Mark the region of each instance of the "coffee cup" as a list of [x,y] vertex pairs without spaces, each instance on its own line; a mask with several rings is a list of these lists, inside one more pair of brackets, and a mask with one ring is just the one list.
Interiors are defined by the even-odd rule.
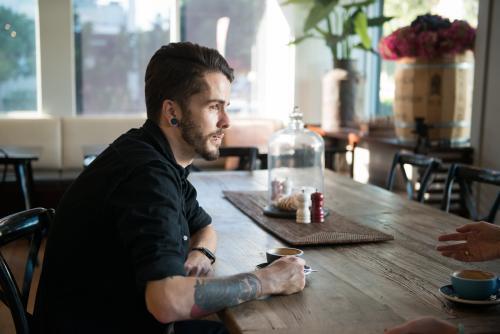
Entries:
[[490,296],[496,294],[500,285],[499,279],[496,274],[489,272],[477,270],[461,270],[459,271],[455,271],[451,276],[451,282],[454,290],[459,297],[463,299],[476,300],[485,300],[490,298]]
[[295,248],[285,247],[278,247],[280,248],[276,248],[270,249],[266,251],[266,255],[267,263],[271,263],[276,260],[284,256],[301,256],[303,255],[303,251],[299,249]]

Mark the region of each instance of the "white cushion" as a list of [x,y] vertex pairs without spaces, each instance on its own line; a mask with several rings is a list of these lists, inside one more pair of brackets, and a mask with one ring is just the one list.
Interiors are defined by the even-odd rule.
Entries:
[[39,154],[39,160],[33,163],[33,168],[38,168],[61,169],[61,130],[59,118],[43,117],[32,117],[12,118],[7,116],[0,118],[0,146],[8,149],[18,149],[22,151],[33,152]]
[[62,119],[62,164],[64,169],[70,169],[81,168],[83,165],[84,154],[88,152],[90,148],[106,147],[120,135],[132,128],[137,128],[143,125],[146,119],[146,115],[137,116],[123,115],[124,116],[110,115],[104,115],[102,116],[88,116],[66,117]]
[[230,147],[231,146],[254,146],[258,148],[260,152],[264,153],[267,152],[267,144],[270,137],[273,133],[283,127],[282,121],[273,119],[248,119],[236,118],[231,120],[231,126],[225,131],[224,142],[224,146]]
[[[118,136],[132,128],[138,128],[145,122],[146,114],[130,116],[104,115],[81,116],[60,118],[42,117],[0,117],[0,147],[17,148],[31,152],[37,152],[40,156],[39,160],[33,164],[35,168],[68,170],[75,169],[82,169],[84,154],[96,148],[104,148],[117,138]],[[250,119],[232,118],[231,126],[226,132],[222,146],[257,146],[261,152],[267,152],[267,142],[271,134],[282,127],[282,122],[268,119]],[[207,162],[197,159],[197,163],[203,168],[219,167],[226,162],[226,167],[232,167],[230,161],[234,164],[234,159],[221,159],[215,162]]]

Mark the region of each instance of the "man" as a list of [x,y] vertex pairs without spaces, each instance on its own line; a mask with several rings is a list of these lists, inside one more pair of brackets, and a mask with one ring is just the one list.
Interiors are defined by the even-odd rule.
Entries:
[[220,278],[209,277],[215,257],[216,235],[209,216],[198,204],[195,190],[187,179],[188,168],[196,154],[210,160],[217,159],[224,131],[230,125],[226,109],[229,104],[230,84],[233,79],[233,71],[217,51],[189,43],[172,43],[159,49],[149,62],[145,78],[145,93],[148,118],[142,128],[131,130],[114,141],[74,182],[61,200],[49,236],[35,310],[35,323],[41,333],[170,333],[223,332],[225,328],[215,323],[194,321],[178,322],[182,320],[198,318],[225,308],[269,294],[290,294],[303,290],[305,283],[302,259],[291,257],[284,258],[259,271]]

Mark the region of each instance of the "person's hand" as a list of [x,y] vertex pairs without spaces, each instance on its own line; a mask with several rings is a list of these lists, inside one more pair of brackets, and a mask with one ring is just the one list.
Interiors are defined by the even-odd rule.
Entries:
[[301,258],[294,256],[285,256],[275,261],[260,271],[265,275],[261,279],[262,283],[268,286],[271,294],[282,294],[286,295],[295,293],[303,290],[305,286],[305,278],[304,269],[305,261]]
[[192,276],[196,277],[201,276],[210,276],[213,272],[213,270],[210,259],[200,251],[191,251],[188,255],[188,257],[184,264],[184,268],[187,276]]
[[384,331],[385,334],[458,334],[458,328],[452,324],[442,320],[432,317],[425,317],[409,321],[403,324],[390,329]]
[[454,258],[454,259],[467,262],[484,261],[500,258],[500,227],[487,222],[481,222],[477,223],[470,223],[456,229],[457,233],[446,234],[439,236],[438,241],[466,241],[449,245],[438,245],[437,250],[441,252],[443,256]]

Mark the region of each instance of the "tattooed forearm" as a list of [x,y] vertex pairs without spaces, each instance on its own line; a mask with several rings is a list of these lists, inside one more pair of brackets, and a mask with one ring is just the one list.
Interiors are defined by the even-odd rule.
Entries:
[[256,298],[261,293],[261,282],[254,274],[246,273],[224,278],[212,279],[197,279],[195,285],[194,304],[191,311],[191,317],[200,317],[220,310],[224,308],[236,305]]

